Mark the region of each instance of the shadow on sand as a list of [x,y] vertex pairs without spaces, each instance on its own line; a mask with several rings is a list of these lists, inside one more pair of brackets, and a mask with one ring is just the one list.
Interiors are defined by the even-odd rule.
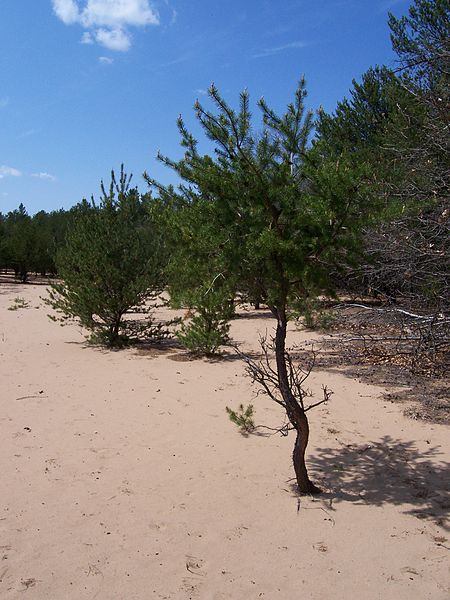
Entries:
[[234,319],[239,320],[246,320],[259,319],[263,320],[272,319],[273,315],[270,310],[264,309],[260,309],[256,310],[244,310],[236,314]]
[[422,453],[415,446],[414,442],[406,442],[385,436],[381,440],[359,445],[346,445],[341,448],[318,448],[308,459],[309,468],[316,476],[325,492],[321,497],[327,503],[327,510],[332,510],[337,503],[345,501],[360,505],[368,504],[378,506],[389,504],[400,506],[404,505],[404,514],[409,514],[421,519],[430,519],[445,529],[449,529],[448,519],[450,504],[450,464],[438,460],[442,453],[438,447],[430,447]]

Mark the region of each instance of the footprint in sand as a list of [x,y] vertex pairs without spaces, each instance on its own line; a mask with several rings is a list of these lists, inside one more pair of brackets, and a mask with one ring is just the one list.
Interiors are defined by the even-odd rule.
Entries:
[[22,590],[19,591],[24,591],[36,585],[38,581],[34,578],[29,578],[25,580],[22,579],[21,582],[22,586],[24,586]]
[[192,575],[183,578],[182,585],[182,591],[187,594],[189,599],[197,598],[200,592],[200,588],[202,583],[201,579],[206,573],[201,571],[204,566],[204,561],[196,557],[187,554],[186,559],[186,570]]
[[202,576],[205,574],[201,572],[202,567],[203,569],[204,562],[203,560],[193,556],[187,555],[186,558],[186,567],[187,571],[196,575],[200,575]]

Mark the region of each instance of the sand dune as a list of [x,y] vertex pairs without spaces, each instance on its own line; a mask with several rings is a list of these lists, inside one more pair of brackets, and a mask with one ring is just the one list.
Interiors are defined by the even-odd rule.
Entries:
[[[240,360],[190,360],[177,348],[133,349],[111,352],[85,346],[81,330],[75,326],[61,327],[47,320],[47,308],[38,297],[45,292],[42,286],[6,285],[0,288],[0,385],[1,483],[0,506],[0,600],[26,599],[39,600],[259,599],[314,600],[362,598],[366,600],[445,599],[449,592],[448,555],[450,544],[445,518],[449,505],[445,466],[450,443],[446,427],[406,419],[402,414],[403,407],[382,400],[382,388],[363,384],[337,372],[314,372],[308,386],[319,394],[323,382],[334,391],[333,400],[312,413],[308,462],[312,478],[328,490],[320,498],[299,497],[292,488],[291,437],[241,436],[225,415],[225,407],[251,402],[254,394]],[[233,321],[232,335],[249,349],[257,349],[258,332],[273,328],[270,319],[248,315]],[[277,426],[283,417],[277,407],[262,398],[254,400],[257,422]],[[289,343],[314,338],[314,333],[291,331]],[[30,307],[9,310],[16,296],[24,297]]]

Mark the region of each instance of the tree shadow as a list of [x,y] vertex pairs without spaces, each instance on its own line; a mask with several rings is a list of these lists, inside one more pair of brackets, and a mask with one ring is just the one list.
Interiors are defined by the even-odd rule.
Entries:
[[144,356],[150,358],[155,358],[162,355],[167,355],[168,358],[173,359],[174,356],[183,354],[184,348],[180,342],[175,338],[168,338],[163,340],[157,341],[148,340],[136,342],[130,346],[135,350],[135,355]]
[[0,282],[0,295],[6,295],[11,293],[14,292],[16,293],[20,291],[20,285],[24,285],[22,284],[6,283]]
[[385,504],[404,505],[404,514],[410,514],[422,519],[430,519],[445,529],[450,529],[448,519],[450,504],[450,464],[435,459],[443,454],[438,446],[429,448],[424,452],[420,452],[415,446],[415,442],[406,442],[385,436],[381,440],[359,445],[347,445],[340,448],[318,448],[308,461],[311,470],[321,474],[320,482],[327,491],[322,497],[329,500],[329,506],[343,501],[352,502],[358,505],[366,504],[380,506]]
[[248,320],[259,319],[263,320],[272,319],[273,315],[270,310],[266,309],[259,309],[257,310],[247,310],[240,312],[236,313],[234,318],[238,320]]
[[[216,354],[208,356],[202,358],[210,363],[231,362],[244,362],[242,355],[237,352],[232,345],[228,349],[226,348]],[[245,352],[245,356],[254,360],[258,358],[260,354],[253,352]]]

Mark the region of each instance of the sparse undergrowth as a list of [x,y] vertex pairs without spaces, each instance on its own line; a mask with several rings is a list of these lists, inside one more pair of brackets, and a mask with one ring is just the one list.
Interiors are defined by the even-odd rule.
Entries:
[[450,387],[446,378],[449,368],[449,345],[445,341],[444,336],[440,334],[441,343],[433,345],[420,334],[419,325],[406,322],[401,312],[382,307],[372,310],[353,308],[345,304],[333,310],[334,316],[332,330],[317,355],[316,367],[320,369],[344,369],[347,375],[358,378],[365,382],[386,387],[388,391],[384,395],[385,401],[406,403],[405,414],[411,418],[443,423],[450,423]]
[[15,311],[21,309],[26,309],[30,307],[30,305],[28,301],[21,297],[15,297],[12,305],[8,307],[9,312],[10,311]]

